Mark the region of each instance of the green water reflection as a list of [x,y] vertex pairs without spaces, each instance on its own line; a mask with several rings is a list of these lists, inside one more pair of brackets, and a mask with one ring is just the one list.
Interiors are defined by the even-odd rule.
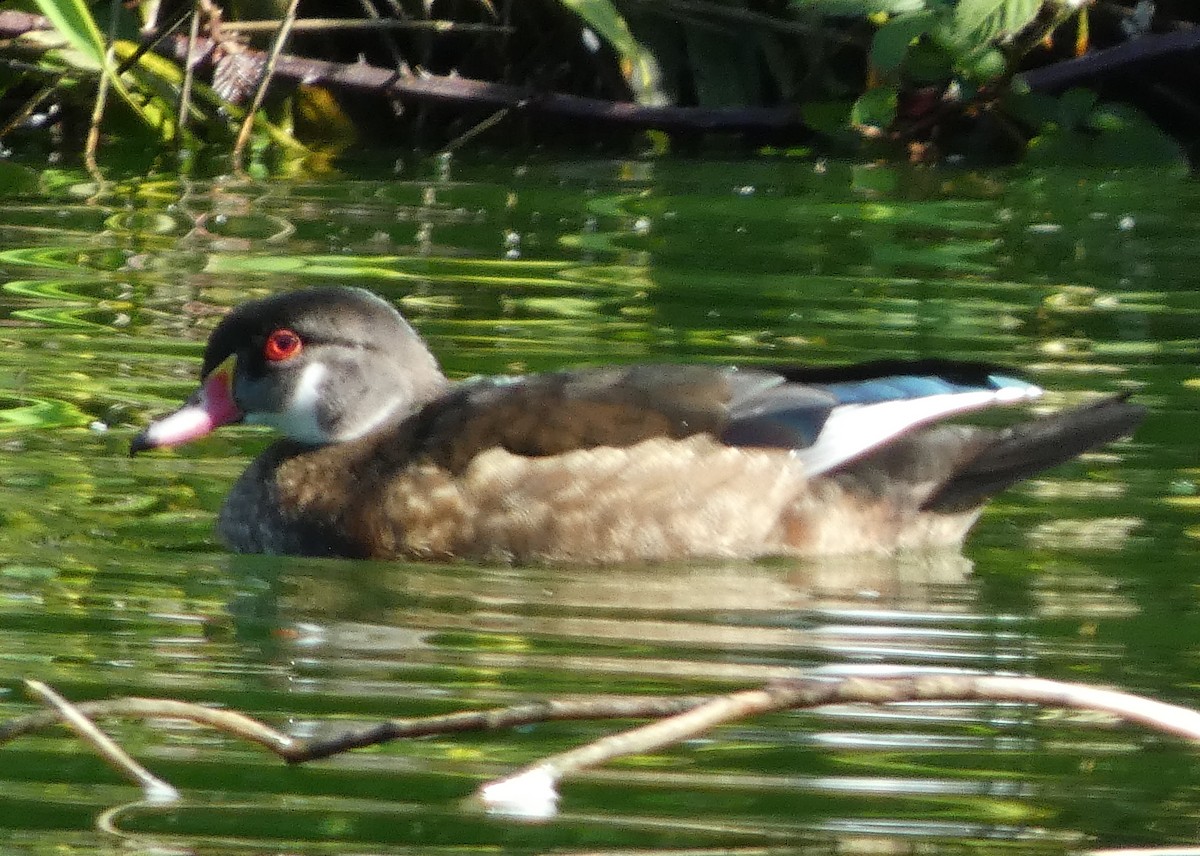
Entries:
[[[331,733],[381,717],[419,715],[574,693],[709,693],[818,667],[961,667],[1096,682],[1195,704],[1198,639],[1195,421],[1200,300],[1192,282],[1200,249],[1200,191],[1156,175],[962,174],[792,163],[576,163],[440,165],[425,177],[262,187],[156,180],[97,187],[60,182],[6,202],[0,221],[0,717],[32,711],[19,681],[34,676],[74,699],[158,695],[235,707],[300,736]],[[1094,392],[1132,391],[1153,413],[1138,437],[1022,486],[993,503],[963,556],[584,571],[370,563],[227,556],[210,533],[224,492],[267,435],[237,428],[180,451],[129,460],[132,430],[179,401],[194,386],[203,341],[223,310],[249,295],[329,281],[369,287],[403,307],[455,377],[611,361],[817,362],[936,354],[1017,364],[1050,389],[1047,407],[1077,402]],[[1192,752],[1173,741],[1016,705],[959,704],[823,711],[755,719],[652,757],[630,759],[566,785],[560,821],[532,826],[478,816],[458,803],[486,778],[613,730],[610,723],[561,723],[497,735],[423,739],[294,769],[234,739],[175,723],[111,722],[111,733],[187,797],[182,807],[119,809],[111,821],[137,845],[208,852],[715,851],[793,849],[1064,852],[1094,845],[1185,843],[1197,836]],[[105,810],[133,802],[137,793],[62,731],[48,731],[0,748],[0,828],[18,848],[108,850],[122,841],[92,827]]]

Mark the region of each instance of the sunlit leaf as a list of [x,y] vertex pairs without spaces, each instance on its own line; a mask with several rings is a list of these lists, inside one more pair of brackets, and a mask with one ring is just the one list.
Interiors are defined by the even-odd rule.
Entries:
[[951,34],[953,42],[965,52],[977,50],[1009,39],[1034,21],[1042,5],[1042,0],[960,0],[954,11]]
[[856,101],[851,111],[851,121],[855,126],[866,129],[882,130],[890,126],[895,117],[898,98],[894,87],[879,87],[867,91]]
[[11,564],[0,567],[0,577],[26,584],[45,581],[54,579],[59,573],[59,569],[50,566]]
[[86,424],[86,417],[75,407],[69,403],[57,400],[28,397],[16,398],[0,397],[0,434],[33,427],[62,426]]
[[357,141],[357,129],[332,92],[324,87],[305,85],[297,88],[294,98],[295,125],[300,136],[314,146],[320,146],[323,150],[335,153],[346,150]]
[[963,64],[963,69],[970,78],[979,81],[995,80],[1008,72],[1008,64],[1003,53],[995,48],[986,48],[967,57]]
[[609,0],[562,0],[563,4],[581,18],[606,42],[615,50],[621,59],[622,71],[638,102],[644,104],[659,104],[667,102],[661,87],[661,75],[654,57],[639,44],[632,34],[624,17]]
[[33,0],[39,10],[52,24],[57,35],[66,41],[75,53],[74,59],[79,63],[81,68],[96,70],[103,68],[105,48],[103,39],[87,6],[81,2],[56,2],[56,0]]
[[81,0],[34,0],[39,10],[54,26],[56,31],[95,68],[103,69],[113,88],[146,125],[156,130],[164,140],[174,139],[174,125],[169,108],[163,111],[148,111],[143,103],[134,97],[108,58],[106,43],[86,3]]
[[928,8],[931,4],[926,0],[792,0],[791,7],[794,12],[814,12],[823,16],[864,18],[879,14],[896,15],[920,11]]

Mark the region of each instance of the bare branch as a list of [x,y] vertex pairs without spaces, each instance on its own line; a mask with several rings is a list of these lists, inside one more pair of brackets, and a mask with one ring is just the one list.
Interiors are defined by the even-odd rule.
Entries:
[[144,797],[148,802],[159,804],[178,801],[181,797],[174,787],[153,775],[126,752],[110,737],[101,730],[75,707],[42,682],[27,679],[24,684],[28,690],[57,712],[68,725],[73,730],[105,760],[116,769],[141,787]]
[[[512,32],[512,28],[499,25],[465,23],[446,20],[406,20],[383,18],[353,19],[306,18],[297,20],[292,29],[297,32],[360,31],[429,30],[439,34],[455,33],[464,34],[504,34]],[[222,21],[222,30],[244,33],[273,33],[282,26],[281,20],[254,20],[250,21]]]
[[899,675],[883,677],[811,678],[782,682],[717,698],[679,715],[610,736],[542,760],[479,788],[475,798],[488,810],[519,816],[544,818],[555,814],[558,781],[566,776],[626,756],[654,751],[703,734],[716,726],[750,716],[790,709],[806,709],[834,703],[860,703],[877,704],[916,701],[957,701],[968,700],[1011,701],[1106,712],[1185,739],[1200,741],[1200,712],[1113,690],[1034,678],[981,675]]
[[491,731],[554,721],[654,718],[673,716],[713,700],[709,697],[621,697],[603,696],[574,700],[551,700],[489,710],[469,711],[420,718],[391,720],[361,731],[348,733],[323,741],[314,741],[299,747],[288,756],[289,761],[300,762],[331,756],[348,750],[398,739],[472,731]]
[[[195,722],[264,746],[282,757],[287,757],[297,744],[295,740],[243,714],[180,701],[161,699],[126,698],[114,700],[75,703],[74,708],[83,715],[96,718],[173,718]],[[18,737],[60,723],[64,718],[56,709],[22,717],[0,725],[0,746]]]
[[659,720],[547,758],[480,788],[475,798],[490,810],[525,816],[547,817],[556,811],[557,785],[564,777],[628,755],[651,752],[700,735],[721,724],[763,713],[792,709],[808,709],[831,704],[882,704],[916,701],[1007,701],[1104,712],[1173,736],[1200,742],[1200,712],[1118,691],[1091,686],[1026,677],[973,674],[916,674],[899,672],[868,676],[817,676],[786,681],[718,697],[606,697],[547,701],[504,708],[389,721],[327,740],[306,743],[292,739],[244,715],[176,701],[140,699],[85,703],[23,718],[0,726],[0,743],[66,718],[75,727],[73,716],[171,717],[191,720],[262,744],[290,763],[308,761],[399,738],[505,728],[526,724],[567,720],[651,717]]
[[243,157],[245,149],[249,142],[255,118],[264,103],[278,60],[289,37],[296,20],[299,0],[290,0],[281,23],[273,38],[270,51],[252,102],[247,109],[234,146],[231,157],[234,171],[239,174],[243,173]]

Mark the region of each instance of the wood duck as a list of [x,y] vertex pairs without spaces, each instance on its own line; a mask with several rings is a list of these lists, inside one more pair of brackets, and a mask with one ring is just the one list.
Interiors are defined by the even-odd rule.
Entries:
[[1134,430],[1145,411],[1119,396],[1001,429],[942,423],[948,417],[1001,404],[1028,402],[1042,393],[1038,387],[991,365],[941,360],[889,361],[842,367],[735,368],[699,365],[627,365],[449,382],[423,340],[391,304],[363,289],[328,287],[286,293],[242,304],[221,321],[206,344],[200,387],[181,408],[151,424],[132,441],[131,452],[186,443],[232,422],[269,425],[285,435],[252,462],[226,497],[217,532],[235,551],[301,555],[605,564],[677,559],[820,555],[960,545],[987,499],[1013,483]]

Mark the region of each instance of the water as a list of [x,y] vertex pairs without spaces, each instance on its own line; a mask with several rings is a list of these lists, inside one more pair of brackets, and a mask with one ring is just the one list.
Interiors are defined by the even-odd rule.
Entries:
[[[35,677],[74,701],[136,695],[233,707],[297,736],[327,735],[374,721],[575,694],[706,694],[739,689],[815,667],[961,667],[1110,685],[1186,704],[1195,701],[1197,509],[1195,437],[1199,193],[1192,184],[1150,174],[961,173],[783,162],[747,163],[575,162],[520,165],[443,163],[374,181],[256,185],[142,180],[98,189],[70,175],[10,178],[0,225],[0,718],[37,710],[20,680]],[[990,506],[964,553],[816,562],[705,563],[600,571],[228,556],[210,533],[224,491],[269,435],[233,428],[177,452],[127,458],[133,430],[176,404],[194,387],[202,343],[222,310],[248,296],[328,281],[367,287],[397,302],[428,339],[452,376],[643,360],[767,363],[939,355],[1017,364],[1050,390],[1046,407],[1073,405],[1095,392],[1131,391],[1152,413],[1136,437],[1005,493]],[[13,848],[277,853],[454,852],[487,848],[518,852],[960,852],[982,848],[1035,853],[1194,841],[1198,808],[1192,750],[1177,741],[1085,716],[1010,704],[955,703],[772,714],[567,781],[558,819],[537,825],[484,816],[461,803],[482,782],[629,724],[584,721],[399,742],[295,768],[244,742],[175,721],[104,720],[117,740],[185,796],[178,807],[137,807],[138,793],[63,729],[49,729],[0,747],[0,828]]]

